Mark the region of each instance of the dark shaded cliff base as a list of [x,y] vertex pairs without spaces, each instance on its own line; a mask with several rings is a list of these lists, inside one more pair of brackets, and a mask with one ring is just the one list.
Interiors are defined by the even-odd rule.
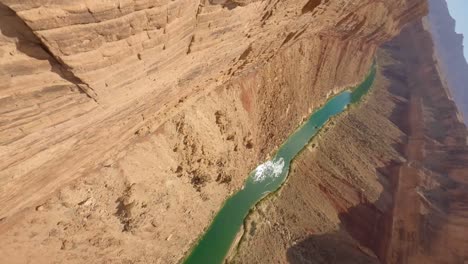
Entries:
[[408,27],[397,37],[379,50],[377,58],[379,69],[374,89],[364,102],[334,120],[300,155],[294,162],[288,181],[279,193],[264,200],[251,215],[246,223],[245,234],[236,254],[229,261],[236,263],[467,263],[468,255],[468,152],[466,127],[456,118],[456,107],[445,92],[432,59],[433,50],[430,36],[419,21]]

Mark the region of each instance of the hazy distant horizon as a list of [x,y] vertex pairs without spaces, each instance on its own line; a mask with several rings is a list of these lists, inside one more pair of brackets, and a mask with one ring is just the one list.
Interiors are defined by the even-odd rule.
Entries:
[[465,59],[468,63],[468,14],[468,0],[446,0],[451,15],[456,21],[456,32],[464,35],[463,46],[464,44],[464,53]]

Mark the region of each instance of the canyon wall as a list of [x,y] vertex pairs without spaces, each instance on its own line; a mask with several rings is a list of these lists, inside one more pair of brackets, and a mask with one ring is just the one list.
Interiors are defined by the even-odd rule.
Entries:
[[[389,3],[370,1],[360,2],[338,1],[202,1],[107,1],[96,3],[81,1],[2,1],[2,63],[1,70],[4,81],[1,95],[2,105],[0,179],[1,218],[11,215],[62,185],[94,168],[107,157],[126,147],[140,135],[154,132],[160,125],[216,88],[247,86],[245,98],[250,101],[255,120],[243,127],[260,128],[250,136],[262,147],[268,142],[264,155],[297,125],[299,120],[311,108],[321,103],[329,92],[343,88],[361,80],[369,65],[376,46],[399,30],[402,24],[425,11],[424,1],[408,3],[402,0]],[[285,94],[295,101],[292,107],[301,108],[287,111]],[[273,122],[280,131],[263,132]],[[277,113],[289,114],[280,120]]]
[[398,33],[404,24],[426,12],[426,1],[256,1],[252,0],[188,1],[64,1],[2,1],[0,5],[1,18],[0,75],[5,80],[0,91],[1,132],[0,145],[0,233],[0,262],[17,263],[33,260],[37,263],[48,263],[52,260],[74,262],[112,262],[121,261],[175,263],[183,257],[206,227],[227,196],[241,186],[249,171],[268,157],[272,152],[309,114],[332,94],[359,83],[368,71],[378,45]]
[[459,263],[468,261],[467,247],[468,217],[466,210],[468,203],[468,146],[467,142],[468,130],[462,121],[457,118],[457,108],[447,92],[433,60],[433,46],[430,33],[425,31],[421,22],[417,21],[404,29],[400,35],[380,48],[377,55],[378,70],[373,89],[364,102],[332,121],[294,161],[288,180],[279,192],[261,202],[246,222],[244,235],[236,254],[232,258],[233,263]]
[[434,56],[439,66],[439,70],[446,85],[450,91],[454,101],[455,101],[460,112],[462,113],[465,123],[468,121],[468,94],[467,90],[468,78],[468,64],[465,58],[463,48],[463,35],[455,32],[455,25],[456,21],[451,17],[446,0],[429,0],[429,15],[425,18],[425,22],[433,37],[435,48]]

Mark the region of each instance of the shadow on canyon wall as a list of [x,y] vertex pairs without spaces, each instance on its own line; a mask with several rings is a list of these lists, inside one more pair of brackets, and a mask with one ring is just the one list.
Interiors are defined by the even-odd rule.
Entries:
[[[393,216],[392,215],[393,204],[392,200],[393,192],[397,187],[397,182],[396,171],[402,163],[396,161],[392,161],[386,166],[381,168],[377,168],[375,172],[379,182],[383,185],[385,190],[376,202],[369,202],[361,192],[360,198],[361,202],[357,205],[347,209],[338,215],[341,222],[339,229],[332,233],[328,233],[317,235],[313,235],[298,243],[287,250],[287,258],[289,263],[294,264],[357,263],[380,263],[386,256],[386,250],[390,241]],[[400,147],[395,144],[395,148]]]
[[18,17],[16,13],[3,3],[0,3],[0,28],[1,34],[7,37],[12,38],[16,40],[16,47],[18,51],[38,60],[52,60],[47,53],[41,45],[41,41],[37,38],[29,27],[25,24],[23,20]]
[[[34,34],[32,30],[11,8],[0,2],[0,36],[2,35],[14,39],[17,51],[37,60],[47,60],[50,65],[50,71],[53,72],[77,87],[77,91],[86,94],[91,97],[82,85],[85,84],[77,77],[76,77],[69,67],[64,63],[55,57],[46,45]],[[8,69],[9,72],[13,72],[16,74],[21,73],[25,71],[29,71],[26,66],[24,70],[17,67],[20,67],[15,65],[16,69]],[[10,81],[8,77],[6,81]]]
[[[455,248],[463,243],[456,233],[446,233],[450,230],[461,230],[467,226],[462,221],[468,202],[466,172],[468,161],[468,150],[466,146],[466,127],[454,117],[456,112],[453,102],[447,96],[433,64],[430,36],[419,27],[414,27],[403,31],[402,35],[382,47],[392,62],[386,65],[381,65],[381,72],[387,81],[385,89],[390,93],[390,98],[395,105],[388,117],[405,135],[391,147],[400,153],[402,157],[406,157],[407,145],[413,129],[410,123],[410,99],[415,91],[420,97],[424,113],[423,124],[423,160],[391,161],[384,167],[376,168],[375,174],[384,190],[376,202],[368,202],[363,195],[358,204],[350,208],[336,206],[341,224],[337,232],[309,236],[287,250],[288,261],[293,264],[310,263],[416,263],[425,258],[433,263],[444,261],[463,264],[465,253]],[[403,203],[414,203],[414,206],[396,205],[396,191],[401,183],[401,178],[409,175],[399,172],[402,167],[416,170],[416,186],[402,185],[402,192],[413,192],[415,201],[404,199]],[[406,208],[404,213],[413,208],[417,215],[413,220],[406,219],[395,211],[395,206]],[[409,221],[414,221],[415,229],[405,228]],[[420,42],[425,43],[424,47],[416,46]],[[444,243],[439,241],[449,241],[453,246]],[[452,238],[459,242],[451,242]],[[391,245],[397,246],[391,250]]]
[[[398,184],[398,169],[402,165],[402,161],[391,160],[388,164],[375,170],[376,177],[384,190],[377,201],[369,202],[363,193],[359,194],[360,204],[350,208],[340,208],[335,206],[337,210],[341,212],[338,217],[342,223],[336,232],[310,236],[287,250],[287,258],[290,264],[335,263],[381,263],[381,260],[386,258],[386,250],[390,241],[392,224],[393,194]],[[409,129],[406,116],[408,109],[408,100],[410,93],[408,89],[408,79],[404,68],[399,64],[392,64],[381,66],[381,73],[389,82],[386,88],[391,95],[395,106],[388,118],[406,134]],[[392,144],[392,148],[404,156],[405,143],[408,141],[406,137],[400,138],[399,143]],[[387,43],[384,48],[394,50],[399,50],[397,43]],[[390,53],[392,60],[400,60],[397,54]]]
[[290,264],[320,264],[339,263],[346,264],[359,263],[370,264],[379,263],[378,259],[356,248],[355,244],[349,241],[350,239],[342,227],[341,229],[333,233],[329,233],[320,235],[312,236],[300,242],[287,250],[287,259]]

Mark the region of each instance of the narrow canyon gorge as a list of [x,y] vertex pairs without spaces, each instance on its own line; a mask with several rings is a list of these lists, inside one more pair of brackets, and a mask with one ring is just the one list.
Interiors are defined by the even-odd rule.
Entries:
[[362,101],[351,105],[341,114],[332,118],[292,162],[288,176],[281,189],[267,196],[251,209],[226,259],[226,263],[468,263],[468,133],[457,105],[448,89],[447,71],[433,42],[434,26],[426,19],[430,4],[425,0],[358,1],[354,0],[75,0],[0,0],[0,205],[0,263],[183,263],[229,197],[243,189],[250,172],[273,156],[283,143],[313,113],[336,95],[361,83],[374,65],[376,70],[372,88]]

